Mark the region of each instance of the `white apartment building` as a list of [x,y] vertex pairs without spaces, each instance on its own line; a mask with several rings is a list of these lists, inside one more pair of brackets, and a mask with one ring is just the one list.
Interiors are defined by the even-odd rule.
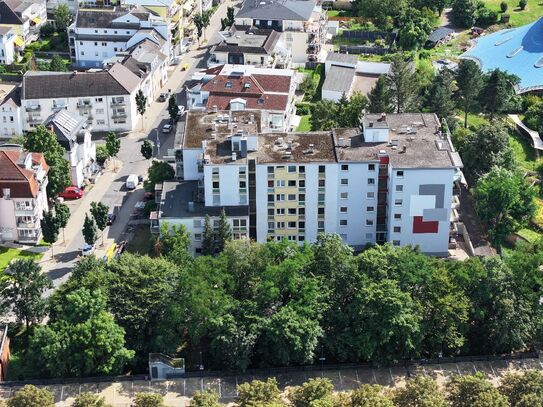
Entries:
[[272,29],[281,33],[281,41],[289,51],[294,65],[302,65],[309,60],[324,60],[326,55],[323,48],[326,38],[326,26],[327,22],[326,13],[314,0],[245,0],[241,8],[235,17],[235,25],[252,26],[263,29]]
[[75,20],[68,29],[70,52],[72,63],[76,66],[83,68],[101,68],[106,61],[120,53],[128,50],[145,40],[155,43],[160,50],[169,60],[170,56],[170,33],[167,23],[161,18],[142,8],[127,9],[123,8],[98,8],[94,9],[78,9]]
[[135,97],[141,83],[141,78],[121,64],[116,63],[107,70],[66,73],[34,71],[27,72],[23,77],[21,99],[21,105],[24,112],[24,130],[29,131],[56,112],[63,109],[72,112],[76,112],[87,119],[87,124],[97,131],[112,131],[121,132],[132,131],[135,127],[140,116],[136,109]]
[[345,242],[359,250],[367,244],[390,242],[395,245],[412,245],[431,255],[447,256],[452,220],[456,218],[453,208],[458,202],[452,190],[462,178],[462,163],[450,140],[450,136],[442,131],[438,118],[433,114],[366,115],[362,121],[362,129],[339,129],[331,132],[293,133],[261,133],[260,111],[235,111],[211,113],[188,112],[181,152],[177,154],[177,176],[184,180],[164,183],[160,204],[152,224],[155,229],[162,223],[183,224],[192,234],[192,249],[197,253],[201,247],[202,219],[209,213],[215,221],[224,207],[237,239],[248,237],[259,242],[275,239],[285,239],[298,242],[315,241],[319,232],[339,234]]
[[0,27],[0,64],[10,65],[16,62],[15,41],[17,37],[16,36],[12,27],[6,27]]
[[48,181],[47,176],[48,168],[42,153],[26,153],[21,147],[9,146],[11,147],[1,146],[0,151],[0,242],[13,241],[25,244],[38,244],[42,234],[40,222],[43,212],[48,210],[48,204],[46,190]]
[[5,138],[10,138],[14,136],[23,134],[23,126],[24,120],[20,97],[21,95],[21,88],[19,84],[11,83],[1,83],[0,88],[0,139]]
[[0,27],[12,28],[13,32],[16,36],[15,41],[15,45],[18,49],[22,49],[31,42],[36,40],[39,36],[40,29],[47,21],[47,17],[46,0],[0,0]]

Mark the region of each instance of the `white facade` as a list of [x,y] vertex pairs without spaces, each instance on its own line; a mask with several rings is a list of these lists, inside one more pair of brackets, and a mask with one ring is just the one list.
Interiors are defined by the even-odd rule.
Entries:
[[10,65],[16,62],[15,46],[15,42],[16,36],[13,29],[9,27],[0,28],[0,64]]
[[10,138],[14,136],[23,134],[23,126],[24,116],[20,104],[20,89],[13,86],[6,86],[0,85],[0,93],[3,94],[3,98],[0,104],[0,138]]
[[66,155],[71,167],[71,173],[72,185],[80,187],[84,184],[85,179],[90,178],[96,169],[96,148],[95,144],[91,139],[91,134],[89,131],[85,131],[84,137],[82,143],[76,143]]
[[24,2],[15,10],[13,10],[19,19],[19,23],[2,23],[2,16],[0,16],[0,27],[11,27],[14,34],[18,37],[16,41],[16,46],[21,49],[22,49],[31,42],[36,40],[39,36],[40,29],[47,21],[47,17],[46,0],[33,0]]

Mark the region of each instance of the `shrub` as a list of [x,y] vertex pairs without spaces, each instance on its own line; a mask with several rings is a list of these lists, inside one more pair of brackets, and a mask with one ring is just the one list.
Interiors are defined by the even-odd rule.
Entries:
[[498,19],[498,13],[485,7],[481,7],[478,11],[478,15],[476,20],[476,24],[480,26],[486,27],[496,23]]
[[508,5],[506,1],[502,1],[500,4],[500,9],[502,13],[505,13],[507,11],[508,7]]
[[109,158],[109,153],[105,144],[101,144],[96,147],[96,159],[99,165],[103,165],[105,161]]
[[296,105],[296,114],[301,116],[302,115],[307,115],[311,114],[311,104],[306,102],[302,102],[297,104]]
[[521,10],[525,10],[525,9],[527,5],[527,0],[520,0],[518,5]]

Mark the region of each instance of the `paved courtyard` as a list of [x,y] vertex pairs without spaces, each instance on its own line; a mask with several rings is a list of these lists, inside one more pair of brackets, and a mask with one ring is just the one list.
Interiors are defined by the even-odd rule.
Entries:
[[[345,391],[358,388],[362,383],[377,384],[389,387],[402,386],[408,377],[419,374],[431,376],[442,386],[453,375],[464,375],[481,372],[497,385],[501,376],[508,371],[519,371],[531,369],[543,370],[543,366],[539,358],[509,361],[503,360],[421,365],[407,367],[377,368],[355,368],[335,370],[296,371],[269,375],[276,378],[281,388],[299,385],[313,377],[326,377],[331,380],[336,391]],[[196,390],[213,389],[220,395],[221,401],[225,403],[234,401],[237,395],[236,386],[241,383],[255,379],[266,380],[267,375],[242,375],[238,376],[210,377],[212,376],[185,378],[162,382],[151,382],[143,380],[135,380],[111,383],[75,383],[44,386],[54,393],[57,407],[69,407],[79,392],[88,392],[97,393],[105,397],[107,403],[115,407],[130,407],[132,399],[137,392],[154,392],[162,394],[168,406],[187,406],[191,397]],[[9,397],[20,387],[7,384],[0,385],[0,399]]]

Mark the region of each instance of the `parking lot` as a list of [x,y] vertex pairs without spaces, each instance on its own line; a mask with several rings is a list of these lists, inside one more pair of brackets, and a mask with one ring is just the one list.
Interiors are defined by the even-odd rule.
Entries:
[[[506,360],[414,365],[407,367],[373,368],[350,368],[335,370],[317,370],[282,373],[270,375],[276,377],[282,391],[289,386],[299,385],[313,377],[326,377],[331,380],[336,391],[345,391],[355,389],[364,383],[377,384],[389,387],[402,386],[408,377],[419,374],[431,376],[442,386],[453,375],[463,375],[481,372],[497,385],[501,376],[506,372],[532,369],[543,370],[542,362],[537,358],[510,361]],[[135,394],[139,392],[154,392],[162,394],[168,406],[186,406],[196,390],[213,389],[220,395],[221,401],[225,403],[233,401],[236,397],[236,386],[241,383],[255,379],[266,380],[268,375],[240,375],[234,376],[213,377],[209,376],[184,378],[162,382],[151,382],[144,380],[137,380],[109,383],[75,383],[44,386],[54,393],[57,406],[68,407],[80,392],[91,392],[101,394],[113,407],[129,407]],[[9,397],[21,386],[12,386],[5,384],[0,386],[0,399]]]

